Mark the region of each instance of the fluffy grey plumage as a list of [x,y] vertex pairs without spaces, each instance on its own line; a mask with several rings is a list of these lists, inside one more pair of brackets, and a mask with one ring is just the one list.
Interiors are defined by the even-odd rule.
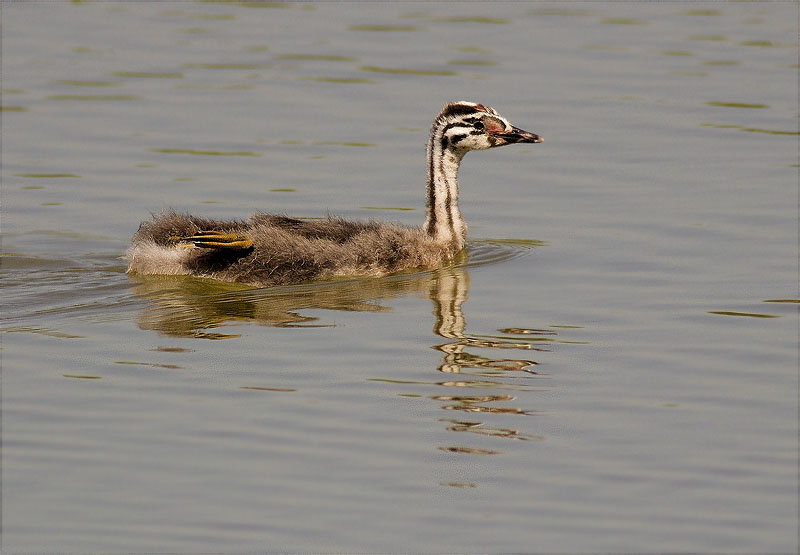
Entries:
[[[209,220],[169,211],[141,224],[128,255],[131,272],[142,274],[188,274],[261,286],[281,285],[338,276],[357,275],[376,276],[412,268],[434,267],[451,258],[457,251],[452,245],[435,241],[421,229],[389,225],[376,222],[352,222],[336,218],[306,221],[276,215],[256,214],[249,221],[229,222]],[[245,249],[204,248],[187,245],[170,245],[178,237],[191,237],[200,231],[209,229],[244,235],[252,241],[252,247]]]
[[427,217],[422,228],[413,228],[371,221],[356,222],[333,218],[304,221],[280,215],[256,214],[247,221],[215,221],[169,211],[141,224],[128,251],[129,272],[141,274],[192,275],[260,286],[281,285],[342,276],[377,276],[409,269],[437,267],[451,259],[465,244],[466,227],[458,207],[457,171],[462,158],[469,150],[481,150],[518,142],[542,142],[540,137],[517,128],[490,108],[477,103],[460,102],[447,104],[434,121],[428,145]]

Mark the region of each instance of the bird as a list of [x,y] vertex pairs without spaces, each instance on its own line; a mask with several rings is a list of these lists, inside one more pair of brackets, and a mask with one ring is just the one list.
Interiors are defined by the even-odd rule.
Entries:
[[223,221],[194,216],[169,209],[140,224],[127,251],[128,273],[136,275],[188,275],[263,287],[297,284],[316,280],[346,277],[375,277],[403,271],[429,269],[446,265],[465,247],[467,227],[458,204],[458,168],[465,154],[473,150],[484,150],[517,143],[542,143],[542,137],[517,127],[489,106],[473,102],[448,102],[433,121],[427,145],[426,217],[421,228],[371,220],[353,221],[331,216],[321,220],[294,219],[282,214],[256,213],[247,220]]

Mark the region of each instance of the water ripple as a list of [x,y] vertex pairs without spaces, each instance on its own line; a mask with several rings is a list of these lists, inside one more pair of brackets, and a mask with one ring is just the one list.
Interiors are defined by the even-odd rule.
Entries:
[[546,246],[547,242],[531,239],[490,239],[471,240],[467,247],[469,259],[465,266],[467,268],[475,267],[504,262],[519,258],[528,255],[536,247]]

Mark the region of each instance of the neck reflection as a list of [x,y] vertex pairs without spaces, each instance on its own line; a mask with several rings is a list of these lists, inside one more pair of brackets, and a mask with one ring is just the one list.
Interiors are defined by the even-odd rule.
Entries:
[[[533,369],[539,364],[531,359],[495,357],[496,350],[550,351],[547,345],[553,340],[554,331],[513,328],[502,328],[495,334],[484,335],[467,333],[463,305],[468,300],[469,286],[469,274],[464,268],[451,268],[437,272],[432,281],[429,295],[432,302],[435,321],[433,333],[450,341],[434,345],[433,348],[443,353],[442,362],[437,368],[438,372],[460,375],[434,384],[449,389],[446,393],[430,395],[430,399],[440,402],[443,410],[464,413],[463,417],[446,417],[439,420],[448,424],[447,431],[468,433],[486,437],[525,440],[544,439],[540,436],[523,433],[516,428],[496,426],[492,421],[500,415],[513,415],[526,416],[540,414],[536,410],[515,404],[519,393],[538,390],[530,381],[534,378],[547,378]],[[478,445],[445,445],[438,448],[447,452],[478,455],[501,454],[502,450],[484,447],[483,442]],[[451,486],[464,487],[457,483],[445,483]]]

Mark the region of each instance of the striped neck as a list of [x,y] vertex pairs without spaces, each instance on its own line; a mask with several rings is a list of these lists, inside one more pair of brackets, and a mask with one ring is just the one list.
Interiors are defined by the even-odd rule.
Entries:
[[435,121],[427,147],[427,202],[426,219],[423,228],[429,236],[438,242],[451,243],[460,250],[465,244],[467,228],[458,205],[458,185],[457,176],[459,165],[466,151],[452,148],[444,134],[452,124],[444,119]]

